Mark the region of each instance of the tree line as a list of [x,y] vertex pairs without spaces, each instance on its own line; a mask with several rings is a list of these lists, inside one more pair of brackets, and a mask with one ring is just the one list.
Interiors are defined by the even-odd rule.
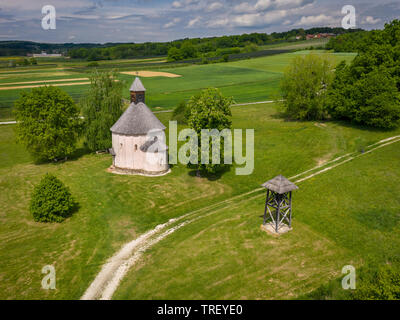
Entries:
[[195,38],[188,38],[165,42],[130,43],[104,47],[86,48],[73,48],[67,51],[71,58],[84,59],[91,61],[113,59],[137,58],[168,55],[169,59],[173,61],[195,58],[208,53],[215,52],[218,50],[233,48],[235,52],[225,52],[221,55],[242,52],[241,48],[247,47],[250,51],[251,45],[260,46],[280,42],[296,40],[296,36],[304,37],[308,34],[323,33],[329,33],[340,34],[350,32],[354,32],[357,30],[346,30],[342,28],[337,28],[321,27],[323,28],[299,29],[295,29],[285,32],[267,34],[265,33],[255,33],[217,37]]
[[343,61],[335,68],[335,64],[329,56],[311,55],[295,58],[285,74],[281,85],[284,102],[284,112],[288,118],[300,120],[314,120],[333,119],[344,120],[367,126],[389,129],[400,126],[400,20],[396,20],[386,24],[384,29],[361,34],[357,41],[358,54],[350,64]]

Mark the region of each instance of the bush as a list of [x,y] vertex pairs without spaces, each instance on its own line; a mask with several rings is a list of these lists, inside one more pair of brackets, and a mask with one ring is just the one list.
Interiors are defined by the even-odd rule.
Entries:
[[66,218],[72,214],[77,205],[72,197],[68,188],[58,179],[54,175],[46,174],[38,185],[34,189],[30,205],[30,210],[36,222],[61,222]]
[[376,268],[368,268],[369,271],[366,271],[360,274],[360,278],[357,282],[357,287],[354,293],[353,298],[359,300],[396,300],[400,299],[400,273],[399,268],[389,264],[385,264],[380,266]]

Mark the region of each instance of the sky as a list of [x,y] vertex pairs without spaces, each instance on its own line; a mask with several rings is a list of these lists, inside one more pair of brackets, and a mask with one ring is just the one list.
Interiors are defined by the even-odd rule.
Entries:
[[[322,26],[341,26],[343,17],[342,6],[351,5],[356,8],[356,28],[375,29],[383,28],[384,23],[400,17],[400,1],[396,0],[277,0],[0,0],[0,40],[27,40],[39,42],[60,43],[69,42],[80,43],[87,42],[91,43],[165,41],[186,38],[229,35],[256,32],[264,32],[268,33],[286,31],[296,28],[308,28]],[[56,28],[47,30],[42,28],[42,8],[46,5],[53,5],[56,11]]]

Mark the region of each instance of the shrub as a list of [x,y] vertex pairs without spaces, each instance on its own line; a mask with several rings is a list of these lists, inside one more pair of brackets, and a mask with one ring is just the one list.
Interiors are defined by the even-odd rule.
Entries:
[[360,274],[360,278],[357,282],[357,287],[354,293],[353,298],[359,300],[396,300],[400,299],[400,273],[399,268],[389,264],[385,264],[380,266],[376,268],[370,268],[366,271]]
[[70,215],[76,206],[76,204],[70,193],[69,189],[58,179],[54,175],[46,174],[38,185],[34,189],[30,205],[30,210],[36,222],[61,222]]

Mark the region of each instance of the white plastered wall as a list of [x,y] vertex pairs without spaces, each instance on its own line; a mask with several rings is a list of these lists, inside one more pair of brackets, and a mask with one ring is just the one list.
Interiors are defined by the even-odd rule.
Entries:
[[[115,154],[115,167],[124,169],[143,170],[149,172],[159,172],[168,170],[167,155],[167,151],[155,153],[147,153],[140,150],[140,148],[146,141],[146,135],[130,136],[112,133],[112,143]],[[152,160],[147,158],[151,155]]]

